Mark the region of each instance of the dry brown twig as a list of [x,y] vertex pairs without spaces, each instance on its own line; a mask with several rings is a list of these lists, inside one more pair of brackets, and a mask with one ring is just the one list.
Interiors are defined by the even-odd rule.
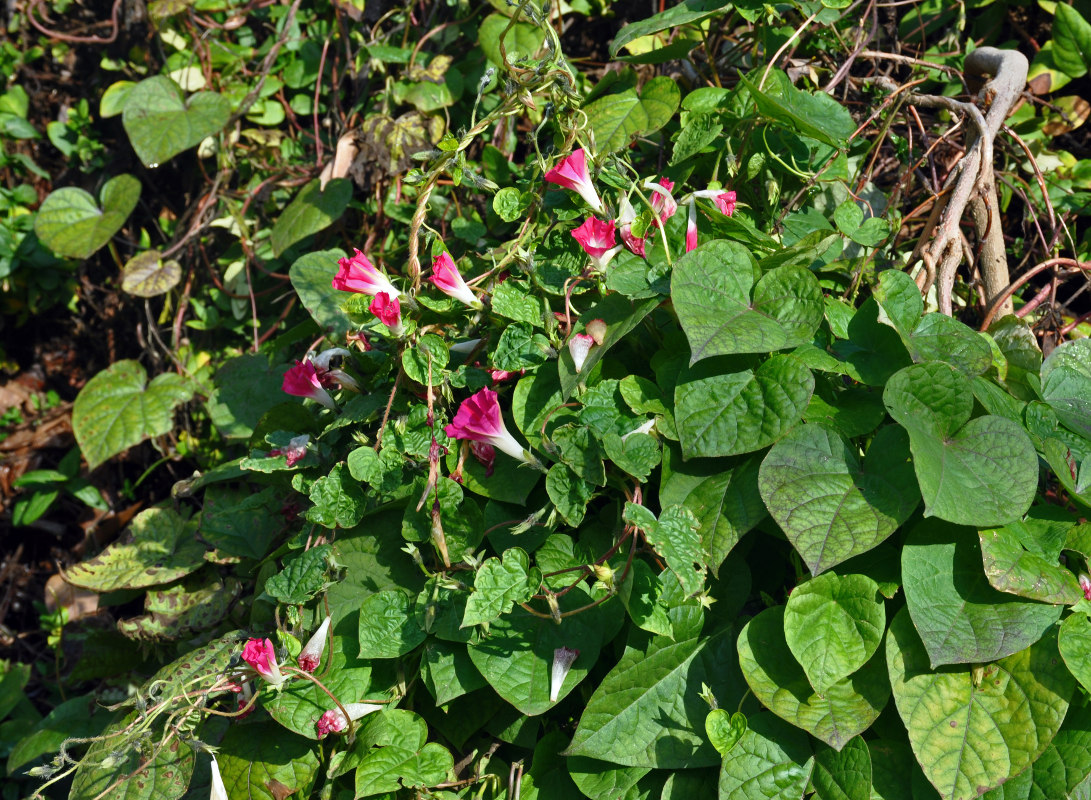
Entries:
[[[996,136],[1024,89],[1029,65],[1025,56],[1017,51],[983,47],[968,54],[964,70],[969,76],[988,78],[977,97],[988,108],[984,115],[977,104],[942,96],[910,93],[905,102],[917,106],[946,109],[970,122],[965,153],[949,174],[911,259],[920,258],[925,268],[917,282],[925,293],[936,283],[938,308],[943,314],[952,315],[952,297],[957,268],[964,257],[959,224],[968,206],[972,216],[980,248],[977,266],[981,273],[987,305],[1002,295],[1010,282],[1002,231],[996,216],[999,206],[993,169],[993,146]],[[1002,316],[1013,312],[1010,296],[1002,299],[997,311]],[[866,51],[862,55],[889,59],[890,55]],[[882,84],[893,84],[889,81],[876,81]]]

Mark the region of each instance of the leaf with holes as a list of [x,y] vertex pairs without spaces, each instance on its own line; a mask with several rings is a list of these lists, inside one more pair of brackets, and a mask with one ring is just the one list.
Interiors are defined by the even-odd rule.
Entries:
[[196,93],[184,100],[179,86],[167,76],[157,75],[140,82],[130,89],[125,99],[122,121],[124,128],[137,155],[145,166],[154,168],[180,153],[198,144],[204,139],[219,132],[228,122],[231,112],[231,103],[227,98],[214,92],[206,91]]
[[66,187],[53,191],[43,202],[34,221],[34,230],[41,242],[60,256],[85,260],[105,245],[121,228],[137,204],[141,193],[141,184],[133,175],[121,174],[107,181],[100,193],[101,209],[90,194],[76,187]]

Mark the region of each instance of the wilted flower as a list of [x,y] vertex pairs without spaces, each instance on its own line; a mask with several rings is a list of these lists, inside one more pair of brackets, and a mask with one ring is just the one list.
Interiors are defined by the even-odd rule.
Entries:
[[349,720],[355,721],[366,715],[382,709],[382,705],[367,703],[347,703],[343,705],[347,716],[339,708],[327,711],[320,717],[316,724],[319,739],[332,732],[341,732],[347,728]]
[[654,427],[656,421],[654,417],[631,431],[621,436],[623,442],[631,436],[635,434],[648,434]]
[[286,462],[288,467],[292,467],[299,461],[305,457],[310,438],[309,434],[304,434],[291,438],[287,446],[283,448],[275,448],[268,453],[269,458],[282,455],[286,457]]
[[736,192],[719,189],[708,189],[692,193],[695,198],[709,198],[713,200],[720,212],[727,216],[732,216],[736,206]]
[[1081,573],[1079,576],[1079,584],[1083,592],[1086,599],[1091,600],[1091,578],[1086,574]]
[[575,191],[598,213],[604,213],[604,207],[587,171],[585,151],[581,148],[576,150],[545,175],[545,180]]
[[359,393],[360,389],[354,378],[340,369],[330,367],[331,359],[335,356],[347,357],[351,355],[349,351],[343,348],[329,348],[317,354],[311,359],[315,366],[319,380],[324,387],[329,388],[336,382],[343,388]]
[[283,683],[284,679],[279,669],[274,648],[271,640],[267,638],[263,640],[255,638],[250,638],[244,647],[242,654],[242,659],[268,682],[277,687]]
[[491,477],[494,471],[496,454],[493,446],[487,443],[473,440],[470,444],[470,450],[472,454],[486,469],[486,477]]
[[503,421],[496,393],[488,388],[484,388],[462,402],[453,421],[445,427],[445,433],[449,438],[465,439],[488,444],[523,462],[534,463],[523,447],[507,430]]
[[330,617],[326,616],[321,625],[311,637],[298,656],[297,662],[301,670],[310,673],[314,673],[320,664],[324,650],[331,621]]
[[341,258],[338,262],[340,269],[332,281],[333,288],[344,291],[366,294],[373,296],[384,291],[389,297],[398,297],[400,293],[380,271],[374,267],[366,256],[356,248],[355,254],[351,259]]
[[555,649],[551,673],[551,679],[550,702],[556,702],[559,696],[562,685],[575,660],[579,655],[579,650],[564,647]]
[[581,371],[592,346],[596,345],[593,336],[582,333],[577,333],[569,340],[568,347],[574,363],[577,374]]
[[332,398],[323,387],[321,381],[314,364],[310,360],[298,361],[285,373],[281,389],[288,394],[312,399],[333,410],[337,408]]
[[379,292],[374,297],[368,309],[379,318],[381,322],[389,328],[392,334],[399,337],[403,332],[400,311],[400,302],[396,296],[392,297],[385,292]]
[[229,800],[225,785],[220,772],[217,761],[214,754],[210,754],[212,759],[211,764],[211,779],[210,800]]
[[438,288],[447,295],[471,307],[481,309],[482,305],[465,281],[448,253],[442,253],[433,261],[433,274],[428,279]]
[[697,247],[697,229],[696,206],[695,202],[691,199],[688,205],[688,213],[686,237],[686,251],[687,253],[693,250]]
[[236,719],[243,719],[253,713],[254,707],[249,705],[253,695],[253,691],[250,681],[243,681],[237,687],[233,687],[232,690],[239,694],[236,706],[237,711],[241,712]]
[[585,326],[585,332],[592,337],[597,345],[602,345],[607,331],[607,325],[603,319],[595,319],[588,322]]
[[616,229],[613,221],[604,222],[594,217],[589,217],[582,225],[572,231],[572,235],[580,244],[595,264],[598,270],[604,271],[609,262],[620,249],[616,244]]

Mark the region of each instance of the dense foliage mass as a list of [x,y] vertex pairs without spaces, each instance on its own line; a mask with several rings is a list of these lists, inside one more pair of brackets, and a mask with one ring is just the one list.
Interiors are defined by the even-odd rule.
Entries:
[[[95,508],[110,506],[95,478],[128,450],[197,468],[133,517],[122,537],[62,572],[71,594],[101,609],[76,621],[71,601],[42,622],[51,634],[49,659],[8,663],[0,684],[8,798],[387,798],[963,800],[1091,798],[1091,377],[1085,286],[1091,259],[1091,152],[1082,139],[1091,14],[1081,3],[1034,11],[1005,1],[961,3],[686,1],[648,16],[598,0],[389,5],[155,0],[147,7],[149,48],[95,52],[110,80],[47,127],[69,170],[39,204],[26,76],[31,66],[133,35],[113,12],[113,36],[59,28],[69,4],[30,3],[12,24],[25,46],[5,46],[0,117],[7,146],[0,267],[10,328],[91,300],[96,279],[125,292],[140,342],[85,383],[70,411],[79,450],[56,468],[22,474],[14,525],[46,521],[64,491]],[[108,118],[121,118],[109,149],[95,133]]]

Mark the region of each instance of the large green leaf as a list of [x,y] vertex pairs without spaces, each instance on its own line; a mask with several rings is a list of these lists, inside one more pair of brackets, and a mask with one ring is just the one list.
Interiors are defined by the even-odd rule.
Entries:
[[588,701],[567,754],[591,757],[617,764],[667,769],[681,769],[719,764],[720,756],[707,740],[704,729],[708,705],[702,698],[702,684],[708,684],[719,702],[730,708],[736,707],[744,693],[744,686],[733,652],[731,631],[725,630],[709,638],[673,642],[665,637],[655,637],[645,646],[628,648]]
[[803,424],[792,431],[772,448],[760,466],[759,486],[766,505],[812,572],[816,574],[880,544],[906,520],[920,502],[909,457],[908,441],[903,431],[894,427],[885,428],[874,438],[862,463],[855,448],[843,440],[839,434],[823,426]]
[[747,730],[739,741],[723,759],[719,782],[719,800],[797,800],[805,794],[814,766],[810,743],[806,734],[768,713],[762,713],[749,717]]
[[676,445],[664,448],[664,464],[659,492],[661,506],[681,505],[690,510],[699,521],[702,546],[707,555],[709,571],[716,577],[720,565],[742,536],[766,517],[767,513],[758,491],[758,461],[753,457],[728,461],[683,460]]
[[1062,344],[1053,350],[1043,363],[1041,370],[1042,396],[1055,411],[1059,420],[1069,429],[1091,441],[1091,339],[1077,339]]
[[651,770],[646,767],[619,767],[610,763],[573,755],[565,760],[572,780],[585,796],[594,800],[614,800],[614,798],[628,798],[628,792]]
[[287,400],[294,400],[281,391],[285,369],[284,364],[271,364],[266,355],[259,353],[248,353],[227,360],[216,372],[213,379],[213,390],[207,401],[209,416],[221,435],[230,438],[250,437],[266,412]]
[[199,92],[184,100],[179,86],[167,76],[157,75],[141,81],[130,89],[126,97],[122,118],[123,125],[137,155],[145,166],[154,168],[180,153],[198,144],[204,139],[219,132],[230,119],[230,100],[214,92]]
[[636,136],[643,136],[657,131],[669,122],[677,109],[681,98],[679,87],[670,77],[658,76],[647,82],[639,94],[631,89],[601,97],[592,102],[584,109],[595,138],[596,149],[602,155],[625,148]]
[[544,32],[536,25],[526,22],[513,22],[506,16],[494,12],[482,21],[478,33],[478,41],[487,58],[499,67],[504,65],[500,50],[501,37],[511,22],[511,27],[503,37],[505,52],[509,64],[533,57],[541,47],[545,38]]
[[1091,692],[1091,621],[1085,613],[1073,613],[1061,624],[1058,636],[1058,645],[1060,653],[1071,673],[1087,691]]
[[907,367],[891,377],[884,391],[884,402],[891,416],[909,432],[915,470],[925,503],[925,514],[961,524],[983,526],[1002,525],[1023,515],[1031,505],[1038,481],[1038,459],[1028,435],[1020,425],[1003,417],[987,416],[970,419],[973,409],[973,397],[969,380],[950,366],[935,362]]
[[[606,602],[587,611],[564,618],[559,626],[551,619],[534,616],[520,608],[489,625],[489,634],[468,647],[471,661],[497,693],[525,715],[534,716],[546,712],[557,703],[550,701],[551,674],[555,651],[563,647],[578,650],[579,654],[563,682],[558,696],[561,700],[584,679],[597,660],[600,648],[615,634],[623,619],[623,610],[619,602]],[[562,612],[594,602],[591,596],[577,583],[578,588],[568,592],[561,605]]]
[[185,377],[172,373],[165,373],[157,376],[149,382],[144,367],[136,360],[123,360],[115,363],[92,378],[79,393],[73,406],[72,427],[83,454],[92,469],[115,455],[148,438],[167,434],[173,427],[173,411],[193,396],[193,386]]
[[680,258],[673,271],[671,290],[674,307],[691,347],[691,363],[716,355],[773,352],[810,342],[824,315],[822,292],[818,281],[810,271],[800,266],[781,266],[762,275],[749,249],[736,242],[714,239]]
[[141,193],[141,184],[133,175],[121,174],[104,183],[100,193],[101,209],[90,194],[78,187],[66,187],[53,191],[43,202],[34,221],[34,231],[43,244],[59,255],[71,258],[86,259],[110,241],[123,225],[137,204]]
[[776,355],[763,362],[757,369],[723,374],[717,371],[718,361],[707,361],[684,372],[675,389],[676,420],[684,457],[737,455],[758,450],[778,440],[800,420],[814,391],[814,377],[801,361],[793,356]]
[[905,541],[902,553],[902,575],[908,609],[934,666],[992,661],[1022,650],[1043,636],[1061,615],[1062,607],[1029,601],[994,589],[984,574],[980,549],[974,531],[937,521],[925,520],[915,526]]
[[1040,755],[1060,728],[1075,683],[1058,657],[1055,638],[1051,635],[1028,648],[999,661],[975,667],[949,668],[934,673],[929,667],[929,657],[906,609],[893,619],[887,636],[886,657],[896,706],[908,732],[911,745],[921,768],[944,800],[970,800],[1022,771]]
[[289,271],[292,285],[306,308],[322,330],[331,334],[339,340],[349,331],[351,324],[348,316],[342,309],[341,305],[347,294],[333,288],[331,283],[338,270],[338,260],[346,256],[341,250],[329,250],[307,253],[294,261]]
[[991,585],[998,590],[1030,599],[1053,604],[1074,604],[1084,597],[1074,573],[1058,564],[1059,547],[1052,557],[1025,548],[1015,524],[998,528],[978,531],[985,573]]
[[150,508],[140,513],[132,522],[129,529],[131,537],[110,545],[94,558],[76,565],[65,572],[65,579],[72,584],[99,592],[140,588],[168,583],[196,571],[203,566],[206,547],[195,538],[196,520],[187,520],[171,508]]
[[826,747],[819,747],[815,757],[815,766],[812,778],[816,800],[872,800],[872,766],[868,746],[862,738],[858,736],[851,740],[839,751]]
[[417,751],[395,745],[373,748],[364,758],[356,769],[355,780],[356,797],[360,798],[396,792],[401,788],[432,786],[443,783],[454,766],[454,761],[450,752],[440,744],[432,742],[425,744]]
[[359,656],[364,659],[378,659],[397,658],[411,651],[424,641],[426,635],[415,618],[412,599],[402,591],[396,589],[381,591],[371,595],[360,605],[359,628]]
[[758,700],[773,713],[839,750],[852,738],[868,728],[886,705],[890,690],[881,657],[874,657],[856,673],[828,687],[823,696],[817,694],[811,686],[803,669],[795,659],[785,639],[784,605],[762,611],[744,627],[738,638],[738,649],[741,669]]
[[278,257],[292,245],[310,235],[328,227],[341,217],[352,198],[352,183],[346,178],[331,179],[323,190],[318,179],[307,183],[276,220],[270,238],[274,255]]
[[1072,6],[1065,3],[1056,3],[1052,34],[1052,51],[1054,64],[1069,77],[1077,78],[1086,74],[1091,63],[1091,24]]
[[775,69],[762,74],[766,81],[760,90],[756,81],[740,74],[740,80],[747,89],[762,115],[790,129],[834,147],[843,147],[847,138],[854,132],[856,125],[846,108],[831,97],[821,92],[811,94],[793,86],[787,74],[780,70]]
[[683,0],[679,4],[651,17],[624,26],[610,43],[610,54],[614,58],[623,46],[641,37],[672,29],[682,25],[696,23],[713,16],[731,6],[726,0]]
[[871,386],[883,386],[894,373],[911,363],[911,358],[896,330],[878,320],[881,310],[874,298],[867,298],[854,313],[847,326],[848,339],[837,338],[831,347],[832,353],[840,359],[843,368],[852,379]]
[[821,694],[865,665],[878,647],[885,629],[886,615],[877,583],[867,576],[858,574],[838,575],[827,573],[797,586],[789,597],[784,614],[784,629],[786,642],[793,655],[803,668],[812,687]]
[[220,743],[217,755],[220,771],[229,797],[251,800],[280,800],[294,793],[300,797],[309,797],[320,763],[316,745],[271,722],[259,722],[232,726]]

